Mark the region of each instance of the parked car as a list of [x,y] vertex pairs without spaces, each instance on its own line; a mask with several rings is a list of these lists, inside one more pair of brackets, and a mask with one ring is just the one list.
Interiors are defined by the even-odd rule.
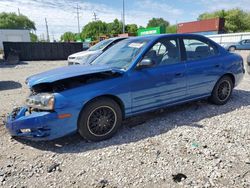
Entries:
[[[27,97],[25,106],[14,110],[7,119],[6,126],[12,136],[23,137],[35,140],[49,140],[61,137],[78,131],[83,138],[93,141],[100,141],[112,137],[120,127],[123,119],[157,109],[200,99],[207,98],[213,103],[219,105],[226,104],[230,97],[233,89],[243,79],[244,71],[243,60],[241,56],[228,52],[218,44],[203,36],[191,34],[174,34],[170,35],[159,35],[129,38],[116,44],[93,61],[90,66],[68,66],[52,70],[29,77],[26,81],[31,90],[31,95]],[[186,50],[186,44],[198,42],[203,44],[192,51]]]
[[85,64],[89,64],[101,54],[112,46],[120,41],[126,39],[122,37],[115,37],[117,38],[112,38],[104,40],[89,48],[88,50],[80,52],[73,54],[68,57],[68,65],[76,65]]
[[249,75],[250,73],[250,54],[247,58],[247,71]]
[[223,44],[222,46],[227,50],[232,52],[236,50],[250,50],[250,39],[244,39],[246,40],[242,40],[240,41],[235,43],[231,43]]

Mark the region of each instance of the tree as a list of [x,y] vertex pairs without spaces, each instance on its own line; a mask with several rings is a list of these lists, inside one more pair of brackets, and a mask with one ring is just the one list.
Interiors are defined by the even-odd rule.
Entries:
[[[86,25],[84,27],[82,30],[81,34],[81,38],[83,39],[90,38],[93,40],[97,40],[100,36],[105,35],[111,37],[117,36],[117,35],[122,33],[122,22],[117,19],[116,18],[113,22],[109,23],[104,22],[100,21],[94,21],[90,22]],[[134,35],[137,33],[138,27],[136,24],[129,24],[125,26],[125,31],[131,34],[135,34]]]
[[81,38],[85,38],[84,39],[88,38],[92,38],[93,40],[97,40],[100,36],[108,34],[107,31],[107,23],[100,21],[92,21],[94,22],[90,22],[86,25],[84,27],[81,33]]
[[112,36],[122,33],[122,22],[121,22],[117,19],[116,19],[112,22],[107,24],[107,33],[108,33]]
[[169,22],[167,21],[162,18],[152,18],[152,19],[148,21],[147,27],[160,27],[167,28],[169,26]]
[[38,42],[38,38],[36,34],[32,33],[30,33],[30,38],[31,42]]
[[75,34],[71,32],[65,32],[60,38],[62,39],[60,40],[66,42],[75,41]]
[[199,14],[198,20],[202,20],[214,18],[224,18],[225,20],[225,31],[230,33],[235,32],[240,32],[249,31],[250,29],[250,13],[244,11],[238,8],[234,9],[228,10],[227,11],[223,10],[221,10],[213,12],[207,12],[200,15]]
[[8,13],[2,12],[4,13],[0,13],[0,29],[23,29],[36,30],[35,23],[32,21],[27,17],[21,14],[22,15],[18,15],[14,13]]
[[126,24],[125,30],[127,33],[135,35],[137,34],[138,26],[135,24],[128,24],[127,26]]
[[177,26],[175,25],[170,25],[166,28],[166,32],[169,33],[177,33]]

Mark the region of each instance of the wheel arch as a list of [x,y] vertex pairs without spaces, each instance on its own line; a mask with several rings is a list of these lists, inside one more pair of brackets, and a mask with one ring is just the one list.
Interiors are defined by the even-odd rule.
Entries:
[[78,119],[79,120],[81,113],[88,104],[92,103],[92,102],[101,98],[108,98],[114,100],[119,106],[122,112],[122,117],[124,120],[125,114],[125,106],[123,101],[117,96],[109,94],[105,94],[103,95],[97,96],[91,99],[84,104],[79,114]]
[[227,73],[223,75],[219,78],[219,81],[222,77],[227,76],[231,78],[233,83],[233,88],[235,85],[235,76],[231,73]]
[[232,45],[228,47],[228,51],[231,49],[229,48],[233,48],[232,47],[236,49],[234,50],[237,50],[236,45]]

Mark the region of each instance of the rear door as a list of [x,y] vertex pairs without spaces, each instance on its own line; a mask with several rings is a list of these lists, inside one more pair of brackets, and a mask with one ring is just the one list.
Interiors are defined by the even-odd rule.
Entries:
[[182,45],[184,45],[186,63],[187,67],[187,88],[188,96],[193,99],[194,98],[199,98],[205,96],[210,95],[215,84],[219,77],[223,71],[222,65],[223,61],[220,57],[219,52],[216,46],[212,44],[209,40],[199,37],[192,36],[192,37],[188,36],[183,38],[183,42]]

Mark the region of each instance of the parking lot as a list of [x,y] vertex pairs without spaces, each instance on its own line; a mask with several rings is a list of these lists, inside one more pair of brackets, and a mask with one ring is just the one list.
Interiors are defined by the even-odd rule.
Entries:
[[[76,134],[55,141],[34,143],[34,142],[12,139],[6,131],[3,124],[3,120],[13,107],[22,105],[29,92],[28,88],[25,84],[25,79],[31,75],[54,68],[66,65],[67,61],[41,61],[37,62],[24,62],[18,65],[0,65],[0,154],[0,186],[7,187],[136,187],[250,187],[250,181],[250,92],[250,76],[246,74],[241,84],[235,89],[231,99],[225,106],[210,105],[207,101],[198,101],[157,111],[126,120],[123,127],[114,138],[98,143],[87,143]],[[249,52],[239,52],[245,59]]]

